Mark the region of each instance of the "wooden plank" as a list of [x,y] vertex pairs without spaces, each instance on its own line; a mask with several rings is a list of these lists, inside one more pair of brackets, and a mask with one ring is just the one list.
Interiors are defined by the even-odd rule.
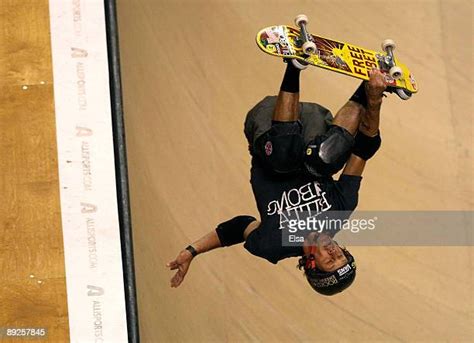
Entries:
[[0,192],[2,199],[0,206],[0,289],[0,327],[41,327],[48,328],[48,341],[61,342],[69,340],[64,260],[59,193],[56,136],[49,25],[48,0],[2,0],[0,7],[1,40],[0,45],[0,125]]

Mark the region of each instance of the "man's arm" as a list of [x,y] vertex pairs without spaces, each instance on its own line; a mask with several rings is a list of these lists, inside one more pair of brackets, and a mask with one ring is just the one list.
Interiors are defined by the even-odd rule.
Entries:
[[[191,262],[194,257],[190,251],[186,249],[183,249],[174,260],[170,261],[166,266],[172,270],[177,270],[177,271],[170,281],[172,287],[178,287],[182,282],[189,268]],[[190,245],[195,249],[198,254],[217,248],[221,246],[219,239],[215,230],[213,230],[196,241]]]
[[387,85],[386,84],[384,75],[379,70],[375,69],[369,72],[370,81],[366,83],[367,105],[366,110],[362,113],[360,126],[358,131],[370,137],[377,135],[379,129],[380,119],[380,111],[383,97],[383,93],[386,89]]
[[[166,266],[172,270],[177,270],[177,271],[171,280],[171,287],[178,287],[182,282],[189,268],[190,264],[194,257],[192,253],[187,249],[183,249],[174,260],[169,262]],[[217,230],[213,230],[191,244],[197,254],[201,254],[223,246]],[[242,241],[246,239],[250,233],[260,225],[259,221],[254,220],[247,225],[243,231]]]
[[369,72],[369,81],[365,85],[365,89],[367,97],[367,106],[361,115],[361,121],[359,127],[359,131],[367,136],[372,137],[376,136],[379,130],[380,122],[380,111],[382,103],[383,94],[387,87],[384,75],[379,69],[374,69]]

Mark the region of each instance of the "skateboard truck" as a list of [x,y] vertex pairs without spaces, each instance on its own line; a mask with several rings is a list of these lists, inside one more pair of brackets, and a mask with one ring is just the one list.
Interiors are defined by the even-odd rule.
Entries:
[[[393,52],[396,46],[395,42],[391,39],[387,39],[382,42],[382,47],[383,51],[387,54],[383,59],[384,64],[386,65],[390,76],[395,80],[399,80],[404,76],[401,68],[395,64],[395,58]],[[389,92],[395,92],[401,99],[406,100],[410,99],[412,94],[400,88],[388,89]]]
[[388,68],[387,68],[391,77],[396,80],[400,79],[403,75],[402,69],[395,64],[395,58],[393,52],[396,46],[395,42],[391,39],[387,39],[382,42],[382,47],[383,51],[387,54],[384,58],[384,61]]
[[[316,44],[312,40],[311,36],[308,32],[306,26],[308,19],[306,15],[300,14],[295,17],[295,23],[300,29],[300,40],[303,42],[302,47],[303,53],[308,56],[312,54],[316,54],[317,50]],[[303,62],[296,59],[292,59],[292,62],[295,67],[302,70],[306,69],[307,65]]]
[[306,24],[308,23],[308,19],[306,15],[302,14],[295,16],[295,23],[300,29],[300,35],[301,39],[303,42],[302,48],[303,52],[307,55],[316,54],[317,50],[316,44],[312,41],[311,37],[308,33],[307,29],[306,28]]

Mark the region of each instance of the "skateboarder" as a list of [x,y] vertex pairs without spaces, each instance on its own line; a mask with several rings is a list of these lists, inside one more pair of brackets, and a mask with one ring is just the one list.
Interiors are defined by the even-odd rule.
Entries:
[[[317,104],[299,102],[299,69],[288,63],[278,97],[266,97],[248,113],[245,124],[245,133],[249,143],[249,149],[252,156],[251,183],[260,216],[260,222],[251,216],[238,216],[220,224],[212,231],[182,250],[175,259],[167,264],[170,270],[178,270],[171,280],[171,287],[177,287],[182,283],[192,260],[195,256],[219,247],[229,246],[245,242],[244,247],[251,253],[274,263],[289,257],[300,257],[298,267],[304,269],[305,277],[314,290],[325,295],[335,294],[350,286],[356,276],[354,259],[347,249],[338,245],[333,239],[337,230],[328,232],[312,232],[306,236],[302,245],[296,246],[284,244],[282,230],[287,229],[291,218],[317,217],[330,211],[353,211],[357,205],[361,175],[367,160],[375,154],[381,143],[379,132],[379,113],[386,84],[382,73],[377,70],[371,71],[369,82],[363,82],[350,99],[338,112],[333,120],[328,110]],[[344,167],[343,171],[337,182],[331,177]]]

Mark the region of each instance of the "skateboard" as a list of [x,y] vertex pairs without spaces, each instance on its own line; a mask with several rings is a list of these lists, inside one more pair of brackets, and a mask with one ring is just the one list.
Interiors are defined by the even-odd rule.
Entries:
[[347,43],[308,33],[306,26],[308,19],[305,15],[299,15],[294,19],[298,28],[285,25],[266,27],[259,31],[256,37],[256,41],[261,50],[271,55],[289,59],[298,69],[305,69],[308,65],[312,65],[337,72],[363,80],[369,80],[368,71],[374,68],[378,68],[384,73],[388,87],[386,91],[395,92],[402,100],[407,100],[419,90],[414,77],[406,65],[399,61],[394,55],[395,44],[393,40],[387,39],[382,44],[382,52],[378,52]]

